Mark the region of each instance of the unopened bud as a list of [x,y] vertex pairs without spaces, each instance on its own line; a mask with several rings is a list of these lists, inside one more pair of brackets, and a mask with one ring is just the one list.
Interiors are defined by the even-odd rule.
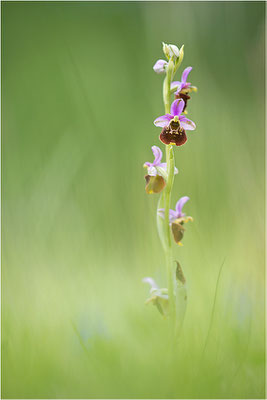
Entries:
[[177,59],[179,56],[179,50],[177,46],[175,45],[169,44],[169,45],[163,42],[163,51],[166,57],[169,59],[173,57],[175,59]]
[[166,69],[165,69],[168,64],[167,61],[163,60],[161,60],[161,59],[157,61],[153,67],[154,71],[159,74],[162,73],[166,72]]
[[179,56],[179,50],[177,46],[175,45],[169,45],[170,49],[170,54],[171,58],[173,56],[174,58],[178,58]]
[[175,69],[175,73],[181,64],[183,60],[184,56],[184,46],[183,44],[179,51],[179,56],[176,61]]

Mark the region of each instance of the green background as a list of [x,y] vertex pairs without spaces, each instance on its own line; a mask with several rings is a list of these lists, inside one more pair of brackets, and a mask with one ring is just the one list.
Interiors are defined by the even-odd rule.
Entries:
[[[265,4],[261,2],[146,2],[133,3],[89,2],[2,2],[2,398],[264,398],[265,355],[264,348],[264,174],[264,66]],[[185,210],[195,221],[188,224],[182,247],[174,246],[175,259],[180,261],[187,279],[188,305],[183,331],[175,354],[170,354],[167,323],[152,305],[144,305],[150,288],[141,282],[144,276],[153,276],[162,287],[166,287],[164,256],[157,234],[155,215],[157,196],[144,193],[143,162],[152,160],[151,145],[163,146],[157,138],[161,130],[153,125],[153,120],[164,113],[162,98],[162,76],[154,73],[152,67],[156,60],[163,57],[161,41],[185,46],[185,58],[176,78],[189,65],[193,66],[189,81],[199,89],[189,102],[188,115],[197,125],[197,130],[189,133],[186,145],[174,150],[179,173],[174,184],[172,208],[181,195],[189,195]]]

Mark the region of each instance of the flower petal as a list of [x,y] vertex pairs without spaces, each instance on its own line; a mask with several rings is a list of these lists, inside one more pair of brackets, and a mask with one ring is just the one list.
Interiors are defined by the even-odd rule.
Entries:
[[[160,163],[160,165],[159,166],[165,170],[167,171],[167,163]],[[178,174],[178,170],[175,166],[174,169],[174,174]]]
[[158,209],[157,212],[157,213],[163,220],[165,217],[165,209]]
[[170,57],[174,56],[174,57],[178,58],[179,56],[179,50],[177,46],[175,45],[169,44],[170,53]]
[[192,67],[188,67],[183,71],[181,81],[182,79],[182,83],[186,83],[187,82],[187,78],[192,69]]
[[174,100],[171,106],[171,114],[174,116],[180,116],[184,108],[184,106],[185,104],[183,99],[176,99],[178,100]]
[[152,289],[158,289],[158,286],[153,278],[149,277],[146,277],[142,279],[142,282],[147,283],[151,286]]
[[157,171],[155,167],[152,165],[148,167],[147,174],[150,176],[155,176],[157,175]]
[[159,166],[167,171],[167,163],[160,163]]
[[169,217],[170,223],[172,223],[178,218],[177,213],[177,212],[171,209],[169,211]]
[[157,174],[161,176],[165,181],[166,182],[167,182],[168,176],[166,170],[160,166],[156,166],[155,168],[157,172]]
[[162,152],[160,148],[156,146],[152,146],[152,151],[154,155],[155,159],[154,160],[153,165],[156,166],[160,164],[162,157]]
[[185,129],[186,130],[195,130],[196,128],[196,126],[194,122],[184,116],[182,116],[178,119],[180,120],[181,127]]
[[173,117],[173,116],[169,114],[165,114],[165,115],[159,117],[154,121],[154,125],[159,127],[163,127],[167,126],[170,121]]
[[181,217],[185,215],[186,214],[182,213],[182,209],[184,205],[189,199],[189,197],[187,196],[183,196],[185,197],[180,198],[176,204],[176,211],[178,215],[177,218]]
[[171,91],[172,90],[176,87],[177,87],[178,91],[180,90],[179,87],[180,89],[181,83],[180,81],[173,81],[170,86]]
[[151,167],[152,165],[153,164],[149,162],[145,162],[144,165],[144,167]]
[[[175,221],[178,217],[178,216],[177,212],[171,209],[169,211],[169,220],[170,224]],[[163,219],[165,219],[165,209],[158,209],[157,212],[159,216]]]
[[155,293],[157,297],[164,299],[168,299],[169,298],[168,294],[162,294],[160,289]]
[[167,65],[168,64],[166,60],[163,60],[161,59],[159,60],[154,64],[153,69],[156,73],[161,74],[159,73],[164,73],[165,71],[165,65]]

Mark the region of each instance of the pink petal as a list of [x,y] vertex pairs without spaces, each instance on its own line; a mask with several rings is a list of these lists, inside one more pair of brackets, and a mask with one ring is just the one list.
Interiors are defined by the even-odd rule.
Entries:
[[152,151],[154,155],[155,159],[154,160],[153,165],[156,166],[160,164],[162,157],[162,152],[160,148],[156,146],[152,146]]
[[145,283],[148,283],[151,287],[153,289],[158,289],[158,286],[153,278],[150,277],[146,277],[141,280]]
[[177,212],[171,209],[169,211],[169,219],[170,223],[174,222],[178,217]]
[[178,202],[176,204],[176,212],[178,213],[178,217],[184,216],[183,212],[182,214],[182,209],[184,205],[189,199],[189,197],[187,196],[183,196],[185,197],[180,198]]
[[[167,173],[167,163],[163,162],[165,163],[160,163],[160,165],[158,166],[162,167]],[[174,168],[174,173],[175,175],[178,174],[178,170],[175,166]]]
[[163,127],[167,126],[170,121],[173,117],[173,116],[169,114],[165,114],[165,115],[159,117],[154,121],[154,125],[159,127]]
[[[175,211],[171,209],[169,211],[169,220],[170,224],[175,221],[178,217],[178,213]],[[161,218],[165,219],[165,209],[158,209],[158,214]]]
[[180,120],[181,127],[185,129],[186,130],[195,130],[196,128],[196,126],[194,122],[184,116],[182,116],[178,119]]
[[179,81],[175,81],[171,83],[170,88],[171,90],[178,86],[177,90],[179,91],[181,86],[181,82]]
[[171,114],[174,116],[180,116],[184,108],[184,106],[185,104],[183,99],[176,99],[178,100],[174,100],[171,106]]
[[187,67],[183,72],[182,77],[182,79],[181,77],[183,83],[186,83],[187,81],[188,74],[191,72],[192,68],[193,67]]

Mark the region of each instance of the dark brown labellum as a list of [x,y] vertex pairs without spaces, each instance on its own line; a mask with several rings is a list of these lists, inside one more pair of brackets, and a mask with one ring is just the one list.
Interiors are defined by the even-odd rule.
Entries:
[[178,99],[180,98],[183,99],[185,104],[182,112],[184,112],[187,106],[187,102],[190,98],[190,96],[186,93],[184,93],[180,92],[179,94],[175,95],[175,98]]
[[173,222],[175,223],[172,223],[172,231],[174,239],[176,243],[179,243],[182,239],[183,238],[185,229],[184,228],[181,224],[177,223]]
[[169,127],[170,127],[172,131],[178,131],[180,128],[180,124],[179,120],[177,121],[172,120],[169,125]]
[[174,122],[173,120],[170,125],[163,128],[161,133],[160,135],[160,139],[163,143],[167,145],[173,142],[176,146],[180,146],[186,143],[187,139],[187,137],[184,129],[180,127],[176,130],[171,128],[171,124],[175,123]]
[[166,183],[163,177],[159,175],[154,176],[146,175],[145,178],[146,182],[146,186],[145,189],[148,194],[152,194],[159,193],[163,190],[166,184]]

